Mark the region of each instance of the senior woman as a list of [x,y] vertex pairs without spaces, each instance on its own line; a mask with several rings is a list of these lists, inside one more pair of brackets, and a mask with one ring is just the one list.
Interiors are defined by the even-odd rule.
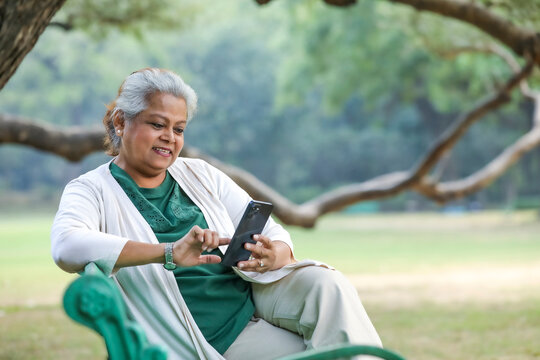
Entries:
[[251,197],[219,170],[201,160],[178,157],[184,143],[184,131],[196,111],[197,95],[176,73],[162,69],[146,68],[133,73],[125,79],[103,120],[107,132],[106,145],[112,160],[70,182],[65,188],[51,232],[53,258],[60,268],[69,272],[80,272],[88,262],[94,262],[116,282],[131,315],[144,329],[150,342],[164,346],[170,359],[270,359],[312,348],[344,342],[381,346],[381,342],[354,289],[340,273],[314,261],[295,261],[290,235],[270,218],[261,235],[254,235],[257,245],[245,244],[253,257],[233,268],[220,264],[221,258]]

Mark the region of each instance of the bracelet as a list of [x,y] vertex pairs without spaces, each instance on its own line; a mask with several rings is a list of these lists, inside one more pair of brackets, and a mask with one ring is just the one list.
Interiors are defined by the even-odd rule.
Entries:
[[173,255],[173,251],[174,243],[166,243],[165,246],[165,262],[163,266],[166,269],[171,271],[177,268],[177,266],[174,262]]

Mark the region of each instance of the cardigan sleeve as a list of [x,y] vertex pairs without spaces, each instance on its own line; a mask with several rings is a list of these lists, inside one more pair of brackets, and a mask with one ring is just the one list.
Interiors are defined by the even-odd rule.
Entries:
[[103,219],[103,203],[99,189],[88,180],[83,180],[79,178],[69,183],[64,190],[57,213],[54,220],[51,232],[51,251],[54,260],[59,267],[68,272],[81,272],[88,263],[93,262],[107,275],[111,275],[119,255],[128,239],[118,236],[105,233],[102,229],[106,228]]
[[[201,161],[204,165],[211,179],[214,190],[219,199],[224,205],[236,229],[244,212],[248,204],[252,199],[248,193],[239,186],[228,176],[218,169],[205,162]],[[294,248],[290,235],[286,230],[271,217],[270,217],[262,233],[273,241],[283,241],[289,246],[292,253]]]

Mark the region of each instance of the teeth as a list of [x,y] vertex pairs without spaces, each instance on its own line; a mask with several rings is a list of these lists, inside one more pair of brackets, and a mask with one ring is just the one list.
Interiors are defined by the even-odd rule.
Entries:
[[154,147],[155,150],[164,154],[170,154],[171,152],[172,151],[160,148]]

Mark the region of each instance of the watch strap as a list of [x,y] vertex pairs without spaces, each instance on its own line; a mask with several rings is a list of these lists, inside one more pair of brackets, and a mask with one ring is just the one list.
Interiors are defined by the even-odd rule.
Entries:
[[173,256],[173,249],[174,243],[166,243],[165,246],[165,259],[164,268],[168,270],[172,270],[176,269],[177,265],[174,263]]

